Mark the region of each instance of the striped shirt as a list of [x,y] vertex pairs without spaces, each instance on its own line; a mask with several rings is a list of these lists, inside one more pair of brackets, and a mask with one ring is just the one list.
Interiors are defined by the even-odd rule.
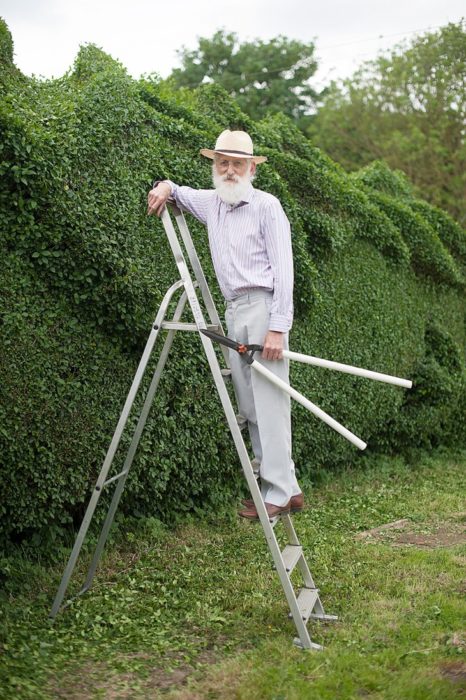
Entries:
[[168,181],[172,188],[172,195],[179,206],[193,215],[207,227],[212,260],[221,291],[226,300],[232,300],[252,289],[263,289],[273,292],[269,330],[287,332],[291,328],[293,319],[293,263],[290,228],[289,222],[278,199],[273,195],[256,189],[251,185],[242,201],[235,205],[226,204],[214,190],[198,190]]

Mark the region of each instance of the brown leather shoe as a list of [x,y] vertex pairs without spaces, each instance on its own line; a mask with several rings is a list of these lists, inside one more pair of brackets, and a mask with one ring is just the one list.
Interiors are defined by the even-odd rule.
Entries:
[[[304,499],[303,492],[292,497],[290,501],[290,512],[293,513],[301,512],[304,508]],[[240,502],[248,509],[255,508],[253,499],[244,499]]]
[[[278,506],[268,503],[264,503],[268,516],[271,519],[280,515],[290,513],[290,507],[291,499],[288,503],[283,506]],[[244,518],[252,520],[256,520],[260,518],[259,517],[256,509],[254,505],[252,507],[241,511],[239,511],[239,515]]]

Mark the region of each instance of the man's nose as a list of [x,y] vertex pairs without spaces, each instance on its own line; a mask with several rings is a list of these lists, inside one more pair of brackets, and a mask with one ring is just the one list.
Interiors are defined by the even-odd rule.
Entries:
[[227,173],[227,175],[233,175],[235,174],[235,170],[233,165],[230,161],[228,164]]

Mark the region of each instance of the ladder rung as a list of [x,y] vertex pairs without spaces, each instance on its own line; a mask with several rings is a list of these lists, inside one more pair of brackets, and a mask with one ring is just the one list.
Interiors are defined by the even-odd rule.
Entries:
[[303,620],[307,622],[314,608],[316,602],[319,596],[319,592],[318,589],[302,588],[299,592],[297,599],[299,610]]
[[108,479],[102,484],[102,488],[107,485],[127,474],[128,470],[127,469],[109,479]]
[[[198,327],[195,323],[191,323],[178,321],[164,321],[160,324],[162,329],[171,330],[194,331],[199,331]],[[207,329],[213,331],[218,332],[219,328],[218,325],[207,325]]]
[[302,555],[302,547],[299,545],[286,545],[281,554],[285,565],[286,571],[289,573],[291,573]]
[[180,322],[168,321],[164,321],[161,325],[161,329],[172,330],[192,331],[196,331],[199,329],[195,323]]

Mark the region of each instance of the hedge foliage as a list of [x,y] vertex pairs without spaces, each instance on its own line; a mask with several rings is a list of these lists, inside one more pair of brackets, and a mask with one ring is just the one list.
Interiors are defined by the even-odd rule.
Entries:
[[[199,187],[210,187],[210,165],[198,156],[199,148],[213,144],[222,128],[246,128],[270,162],[259,169],[256,186],[278,195],[292,223],[296,273],[296,316],[291,345],[300,351],[415,379],[415,388],[410,392],[356,378],[298,365],[292,369],[292,384],[370,443],[369,449],[396,450],[464,440],[465,380],[464,334],[465,234],[445,213],[415,199],[405,178],[378,163],[351,177],[315,147],[286,119],[277,115],[254,124],[221,89],[215,86],[173,94],[160,91],[156,79],[132,80],[121,65],[92,45],[81,48],[73,69],[61,79],[46,82],[23,77],[13,65],[11,36],[0,22],[0,107],[1,149],[0,222],[2,233],[1,304],[0,511],[2,539],[61,537],[64,528],[79,520],[104,456],[162,296],[178,276],[160,221],[146,217],[146,195],[155,176]],[[237,458],[196,336],[178,334],[125,491],[122,511],[168,518],[176,512],[223,505],[240,492],[243,483]],[[355,461],[358,455],[351,445],[299,407],[294,407],[295,459],[301,476],[312,476],[314,469]],[[204,227],[188,221],[219,309],[223,304],[215,283]],[[120,465],[131,435],[123,437]],[[135,426],[137,409],[129,422]]]

